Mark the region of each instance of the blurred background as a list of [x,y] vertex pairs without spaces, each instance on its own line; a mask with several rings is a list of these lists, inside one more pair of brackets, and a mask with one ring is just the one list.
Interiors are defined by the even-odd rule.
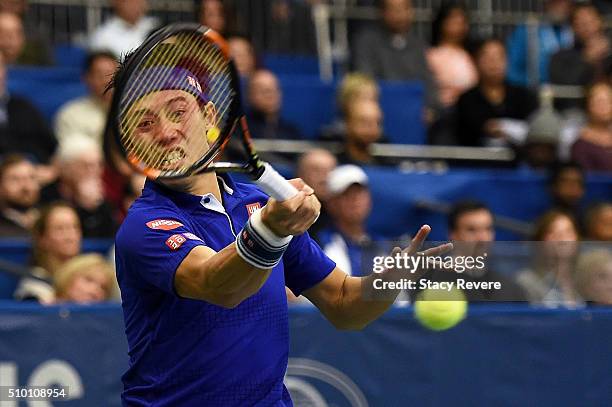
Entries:
[[[128,359],[113,259],[113,237],[131,203],[139,196],[145,179],[120,160],[105,141],[107,114],[113,92],[105,89],[121,58],[157,28],[172,22],[197,21],[224,34],[243,82],[243,102],[258,151],[287,177],[300,177],[310,184],[323,204],[323,214],[309,232],[336,263],[355,276],[371,273],[371,257],[392,241],[404,242],[425,222],[433,227],[430,240],[463,242],[496,255],[486,273],[465,274],[473,281],[503,281],[504,292],[481,290],[467,293],[468,317],[450,330],[435,333],[419,325],[412,315],[414,298],[407,294],[387,315],[361,332],[335,332],[304,299],[289,295],[291,322],[291,353],[286,382],[298,406],[490,405],[601,406],[612,404],[612,196],[612,1],[532,0],[155,0],[0,0],[0,386],[66,385],[71,388],[67,406],[119,406],[120,380]],[[0,406],[27,405],[1,400]],[[228,159],[238,153],[228,148]]]

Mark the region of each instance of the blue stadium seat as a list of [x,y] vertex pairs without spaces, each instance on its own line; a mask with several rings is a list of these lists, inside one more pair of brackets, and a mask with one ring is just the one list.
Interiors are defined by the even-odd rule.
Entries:
[[59,44],[54,47],[54,59],[57,66],[61,67],[65,67],[80,68],[82,67],[87,56],[88,51],[84,48],[70,44]]
[[265,54],[262,58],[264,67],[272,71],[278,75],[288,74],[299,75],[312,75],[318,77],[319,73],[318,57],[298,55],[274,54]]
[[43,68],[21,67],[12,67],[8,73],[8,88],[11,93],[25,97],[36,105],[47,119],[51,122],[58,109],[66,102],[74,98],[84,95],[87,91],[80,79],[81,73],[80,67],[76,68]]
[[[29,262],[31,250],[31,242],[26,239],[0,239],[0,260],[12,263],[17,266],[21,265],[26,266]],[[8,299],[12,298],[13,293],[17,285],[19,278],[12,274],[6,272],[0,263],[0,299]],[[84,239],[82,246],[83,253],[92,252],[99,253],[106,256],[113,244],[113,239]]]
[[[281,114],[287,120],[295,124],[307,139],[315,139],[323,126],[332,122],[337,114],[335,94],[337,84],[322,82],[319,78],[310,76],[279,75],[280,84],[283,91],[283,106]],[[384,121],[384,132],[391,142],[407,144],[425,144],[425,130],[422,118],[423,96],[423,85],[416,82],[382,82],[381,87],[381,105],[385,114]]]

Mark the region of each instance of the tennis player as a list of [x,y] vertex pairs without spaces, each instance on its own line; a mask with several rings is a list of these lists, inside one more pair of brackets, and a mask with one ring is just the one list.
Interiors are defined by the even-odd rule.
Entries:
[[[320,212],[320,204],[310,187],[298,178],[290,181],[299,192],[293,198],[280,202],[270,198],[253,185],[235,182],[229,176],[205,173],[176,181],[147,181],[142,195],[132,206],[116,237],[116,261],[129,348],[129,368],[122,378],[124,385],[122,399],[125,406],[291,406],[292,402],[283,382],[288,360],[288,316],[285,285],[296,295],[303,295],[313,302],[333,325],[341,329],[360,329],[383,313],[392,303],[392,299],[374,302],[365,299],[364,291],[373,277],[357,278],[348,276],[329,259],[306,232]],[[197,81],[189,72],[174,70],[171,80],[150,84],[134,101],[132,107],[141,112],[133,131],[166,154],[168,168],[178,165],[190,152],[191,138],[200,136],[215,127],[215,109],[204,97]],[[423,226],[407,250],[413,254],[429,233],[429,226]],[[406,277],[395,269],[383,275],[389,280]]]

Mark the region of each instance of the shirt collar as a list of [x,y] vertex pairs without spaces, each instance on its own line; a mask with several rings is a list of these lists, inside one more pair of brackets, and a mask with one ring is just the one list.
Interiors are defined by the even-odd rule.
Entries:
[[[212,194],[206,194],[202,196],[174,190],[158,182],[148,179],[147,178],[144,190],[150,190],[164,195],[180,206],[185,206],[191,208],[202,206],[218,212],[220,208],[213,204],[205,205],[204,201],[206,197],[212,196]],[[243,195],[231,177],[227,174],[219,174],[216,178],[220,181],[221,189],[221,194],[223,199],[224,205],[221,205],[215,198],[214,200],[221,208],[224,206],[229,211],[239,203],[240,199]],[[206,201],[206,204],[211,203]]]

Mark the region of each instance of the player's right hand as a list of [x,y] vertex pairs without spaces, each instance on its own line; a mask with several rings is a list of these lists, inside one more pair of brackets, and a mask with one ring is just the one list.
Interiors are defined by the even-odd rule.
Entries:
[[262,210],[262,220],[264,224],[280,237],[304,233],[318,218],[321,208],[321,204],[314,194],[314,190],[299,178],[288,181],[298,190],[298,194],[290,199],[280,202],[271,197]]

